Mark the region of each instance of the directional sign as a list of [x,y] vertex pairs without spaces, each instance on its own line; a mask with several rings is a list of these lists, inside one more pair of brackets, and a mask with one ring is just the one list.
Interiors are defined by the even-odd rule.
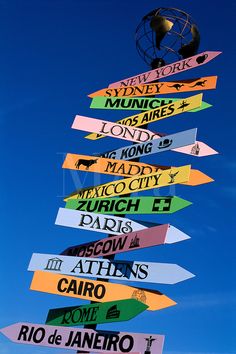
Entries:
[[[145,100],[142,99],[138,101],[134,100],[111,100],[110,98],[121,98],[145,96],[174,93],[195,91],[202,90],[216,89],[217,76],[210,76],[208,77],[204,77],[186,80],[183,80],[171,82],[162,82],[139,85],[140,86],[130,86],[122,87],[117,89],[107,88],[97,91],[89,95],[89,97],[96,98],[105,97],[109,99],[105,100],[94,100],[90,107],[93,108],[102,108],[100,103],[105,102],[105,108],[120,109],[135,109],[137,110],[142,109],[146,110],[156,108],[156,107],[149,108],[148,103],[144,104]],[[156,105],[158,101],[168,101],[168,98],[160,98],[162,99],[152,101]]]
[[[151,110],[159,108],[162,106],[167,105],[180,100],[183,102],[184,98],[127,98],[103,97],[98,96],[93,98],[91,102],[90,108],[100,109],[125,110]],[[195,113],[208,108],[212,107],[212,105],[204,101],[202,101],[201,105],[197,108],[187,111],[191,113]],[[122,123],[122,119],[116,123]],[[141,107],[140,109],[137,107]]]
[[186,59],[181,60],[177,62],[143,73],[111,84],[110,83],[109,88],[115,88],[127,86],[133,86],[154,81],[166,77],[194,68],[207,63],[223,52],[217,51],[208,51],[201,53]]
[[[144,121],[146,122],[142,124],[142,120],[136,118],[140,116],[140,112],[139,114],[132,116],[127,117],[122,119],[115,122],[114,123],[120,124],[128,126],[137,127],[147,123],[147,121]],[[97,140],[105,137],[105,135],[94,133],[93,133],[86,136],[84,137],[91,140]],[[166,107],[170,107],[172,106],[172,102],[176,102],[178,101],[182,102],[186,100],[184,99],[178,98],[180,99],[171,99],[171,102],[166,105],[163,106]],[[205,109],[211,107],[211,105],[205,102],[202,102],[200,109]],[[144,120],[146,120],[150,114],[148,113],[154,110],[152,109],[151,111],[145,112],[143,114]],[[199,110],[199,108],[198,108],[191,110],[187,112],[195,112]],[[154,98],[152,99],[151,99],[143,98],[143,100],[158,100]],[[157,112],[158,112],[159,106],[158,106],[153,109]],[[98,99],[104,99],[102,97]],[[161,133],[157,133],[155,134],[159,134]],[[128,99],[131,100],[133,99]],[[164,135],[166,134],[161,134]]]
[[102,134],[109,137],[117,138],[134,142],[141,143],[149,141],[154,139],[158,139],[163,136],[159,133],[154,132],[149,130],[135,127],[130,127],[125,125],[119,124],[97,119],[80,116],[76,116],[75,120],[76,124],[74,122],[72,127],[76,126],[76,130],[82,130],[92,132],[99,134],[103,133]]
[[133,232],[119,236],[115,236],[94,241],[87,243],[74,246],[68,248],[61,253],[64,255],[79,257],[92,257],[94,258],[106,256],[144,248],[166,244],[170,244],[186,240],[190,238],[190,237],[181,231],[171,225],[165,224],[147,228],[144,225],[144,229],[136,232]]
[[72,128],[89,132],[94,132],[97,134],[102,134],[106,136],[127,140],[135,142],[145,142],[161,136],[147,129],[135,128],[120,124],[98,119],[81,116],[76,115]]
[[145,228],[146,227],[141,224],[133,221],[129,219],[120,217],[112,216],[108,216],[101,214],[82,212],[76,210],[61,208],[59,209],[55,223],[57,225],[82,229],[99,232],[112,234],[114,235],[125,234]]
[[110,182],[104,184],[89,188],[80,189],[76,191],[64,199],[64,201],[68,201],[70,199],[82,199],[101,198],[112,197],[129,193],[138,192],[155,188],[186,182],[189,180],[191,166],[186,164],[186,166],[174,167],[170,169],[161,171],[153,174],[143,175],[135,177],[126,178],[121,180]]
[[83,199],[70,199],[66,204],[66,208],[71,209],[75,209],[81,211],[98,213],[105,214],[119,215],[130,214],[167,214],[176,212],[182,209],[191,205],[192,203],[176,196],[167,196],[159,197],[145,196],[140,197],[110,198],[102,198],[104,199],[96,198],[87,200]]
[[91,324],[97,324],[114,322],[123,321],[127,321],[135,317],[139,314],[146,310],[149,307],[142,302],[132,299],[126,299],[128,300],[110,301],[112,302],[99,303],[81,306],[77,306],[62,308],[58,308],[49,310],[47,318],[45,323],[49,325],[66,326],[80,325]]
[[109,279],[154,283],[173,284],[192,278],[194,275],[176,264],[160,263],[155,263],[140,261],[124,261],[101,259],[78,257],[74,257],[50,254],[43,254],[33,253],[28,269],[30,271],[35,271],[40,270],[69,275],[82,276],[95,278],[100,277],[105,279]]
[[80,155],[68,153],[65,159],[62,167],[64,168],[89,172],[103,173],[105,174],[121,176],[128,177],[145,174],[150,174],[156,172],[160,170],[159,166],[156,167],[151,165],[139,162],[126,161],[122,160],[117,160],[105,158],[86,155]]
[[112,301],[133,298],[146,304],[149,310],[153,311],[163,309],[177,304],[175,302],[160,292],[156,291],[139,288],[137,288],[119,284],[106,282],[91,280],[85,278],[81,278],[56,274],[50,272],[40,271],[35,271],[33,277],[30,288],[32,290],[65,296],[93,301],[102,302]]
[[164,136],[160,138],[145,142],[146,143],[139,143],[131,145],[126,146],[115,150],[113,150],[100,154],[100,157],[110,158],[119,160],[128,160],[138,158],[156,153],[160,153],[165,151],[174,150],[181,147],[183,148],[183,151],[189,151],[190,144],[195,145],[197,144],[196,138],[196,134],[197,130],[195,129],[189,129],[191,130],[184,131],[177,133],[169,135]]
[[114,150],[105,152],[99,155],[101,157],[116,159],[120,159],[127,160],[140,157],[146,156],[152,154],[171,150],[171,151],[183,153],[193,156],[202,157],[211,155],[218,154],[218,152],[202,142],[195,140],[195,143],[188,144],[187,141],[193,138],[193,130],[185,131],[170,135],[163,134],[162,138],[152,140],[145,143],[141,143],[127,146]]
[[218,154],[218,152],[207,145],[204,142],[196,141],[195,144],[191,144],[183,147],[177,148],[174,149],[174,151],[198,157],[208,156]]
[[[140,175],[145,175],[157,172],[163,170],[170,169],[172,166],[167,166],[149,165],[144,163],[104,158],[99,157],[94,160],[94,156],[71,154],[67,154],[64,162],[62,167],[74,170],[80,170],[88,172],[94,172],[120,176],[130,177]],[[198,185],[214,181],[210,177],[198,170],[191,169],[189,181],[182,184],[189,185]]]
[[[182,100],[178,100],[170,104],[151,110],[127,117],[122,121],[122,125],[124,125],[123,130],[129,126],[133,126],[137,127],[151,123],[174,116],[178,115],[184,112],[200,107],[202,102],[202,94],[196,94],[198,95],[191,96]],[[72,127],[74,129],[83,130],[91,132],[99,122],[95,122],[87,117],[78,115],[76,115]],[[102,131],[97,131],[97,134],[106,134],[106,127],[105,123],[108,124],[105,120],[103,125],[100,119],[100,125],[99,129]],[[121,126],[119,130],[116,127],[115,129],[119,132],[116,134],[121,136]],[[129,125],[124,123],[129,120]],[[116,131],[113,134],[115,137]],[[117,125],[118,123],[112,123]]]
[[[79,350],[110,354],[120,352],[124,353],[133,352],[143,353],[154,354],[162,354],[162,352],[164,341],[164,336],[156,334],[135,333],[111,331],[94,330],[90,329],[85,329],[70,327],[53,326],[29,323],[17,323],[1,329],[0,332],[12,341],[16,343],[27,344],[64,349]],[[149,353],[145,351],[149,349]]]

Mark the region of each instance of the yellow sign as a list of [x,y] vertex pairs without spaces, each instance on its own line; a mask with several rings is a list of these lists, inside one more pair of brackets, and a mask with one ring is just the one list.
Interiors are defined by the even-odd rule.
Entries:
[[42,271],[35,271],[31,284],[30,289],[43,292],[65,296],[100,302],[104,302],[127,299],[135,299],[146,304],[149,310],[155,311],[175,305],[175,302],[163,294],[157,291],[151,291],[124,285],[99,281],[89,280],[85,278],[80,278]]
[[190,175],[191,165],[185,165],[187,166],[175,167],[162,171],[146,175],[137,176],[116,181],[111,182],[97,186],[89,188],[80,189],[76,191],[64,199],[65,202],[71,199],[79,199],[104,198],[127,194],[151,189],[180,183],[188,182]]
[[[170,117],[195,109],[201,106],[203,94],[196,94],[198,95],[191,96],[185,99],[178,100],[169,104],[147,111],[142,112],[142,113],[130,116],[116,122],[125,125],[138,127],[144,125],[164,119]],[[105,136],[104,135],[93,133],[86,136],[86,138],[92,140],[96,140]]]

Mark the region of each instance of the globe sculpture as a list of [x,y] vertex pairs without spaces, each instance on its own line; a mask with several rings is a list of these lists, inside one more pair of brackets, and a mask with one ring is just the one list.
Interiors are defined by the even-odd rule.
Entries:
[[152,68],[156,68],[165,65],[166,63],[170,63],[193,56],[197,53],[200,42],[200,34],[197,26],[189,14],[181,10],[174,8],[158,8],[145,15],[142,19],[136,30],[135,35],[136,47],[139,54],[146,63]]

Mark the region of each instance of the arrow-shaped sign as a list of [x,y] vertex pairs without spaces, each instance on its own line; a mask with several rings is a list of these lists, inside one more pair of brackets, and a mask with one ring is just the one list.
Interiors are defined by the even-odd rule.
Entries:
[[104,233],[108,233],[114,235],[118,235],[125,234],[145,228],[142,224],[133,221],[129,219],[115,216],[109,216],[101,214],[82,212],[76,210],[61,208],[59,208],[55,223],[57,225],[87,230]]
[[160,292],[156,291],[132,287],[125,285],[92,280],[88,279],[62,275],[44,271],[35,271],[33,277],[30,288],[32,290],[69,297],[77,298],[87,300],[101,302],[113,301],[134,298],[146,304],[149,310],[153,311],[163,309],[177,304],[175,302]]
[[165,224],[147,228],[145,225],[142,230],[118,236],[115,236],[98,240],[83,244],[72,246],[63,251],[61,255],[65,255],[79,257],[91,257],[95,258],[100,257],[107,256],[124,252],[136,250],[149,247],[167,244],[171,244],[189,239],[190,237],[178,229],[171,225]]
[[17,323],[1,329],[0,332],[12,341],[16,343],[36,345],[56,348],[89,351],[110,354],[118,351],[123,353],[132,352],[144,353],[147,348],[150,348],[151,353],[162,354],[164,339],[163,335],[139,333],[120,332],[96,330],[67,327],[45,325],[29,323]]
[[183,268],[175,264],[163,263],[154,263],[142,261],[123,261],[113,260],[66,256],[50,254],[43,254],[33,253],[28,269],[30,271],[35,271],[39,270],[74,276],[95,277],[95,278],[100,277],[105,279],[109,279],[154,283],[175,284],[193,277],[194,275]]
[[[138,127],[161,120],[178,115],[184,112],[200,107],[202,102],[202,94],[196,94],[198,95],[191,96],[182,100],[178,100],[170,104],[151,110],[127,117],[123,120],[122,124],[118,123],[114,123],[107,121],[97,119],[84,116],[76,115],[72,125],[72,129],[83,130],[90,132],[94,132],[98,134],[108,135],[107,130],[108,125],[110,124],[110,130],[112,125],[116,127],[113,127],[114,133],[111,135],[115,137],[116,135],[120,137],[124,134],[128,134],[127,130],[127,126],[133,126]],[[129,125],[124,123],[129,120]]]
[[[156,109],[161,107],[165,105],[168,105],[172,103],[178,101],[182,101],[186,99],[182,98],[152,98],[131,98],[103,97],[97,96],[92,99],[91,103],[90,108],[96,109],[129,110],[143,110],[143,111]],[[195,113],[206,109],[212,107],[212,105],[204,101],[202,101],[201,105],[194,109],[187,111],[190,113]],[[122,120],[115,122],[122,124]]]
[[[160,110],[162,109],[167,109],[167,112],[171,109],[173,108],[173,102],[182,102],[186,100],[182,98],[177,98],[179,99],[170,99],[171,101],[167,101],[167,104],[158,106],[146,112],[136,114],[136,115],[126,117],[113,123],[114,124],[121,124],[127,126],[138,127],[153,121],[151,118],[156,114],[157,115],[163,112],[164,115],[164,111]],[[105,137],[105,135],[94,133],[93,133],[86,136],[84,137],[91,140],[97,140]],[[202,105],[201,103],[200,109],[204,109],[211,107],[211,105],[207,103],[202,101]],[[190,110],[187,112],[198,112],[199,108],[195,108],[197,109]],[[154,99],[156,98],[151,99],[143,98],[143,100],[156,100],[160,101],[160,99]],[[166,112],[167,116],[171,116],[167,113]],[[102,99],[104,98],[100,98],[98,99]],[[157,133],[155,134],[159,134],[161,133]],[[139,119],[136,118],[139,117]],[[191,96],[194,97],[196,96]]]
[[[163,135],[149,130],[136,127],[131,127],[124,125],[102,120],[80,116],[76,116],[75,120],[72,127],[77,127],[74,129],[87,131],[105,135],[105,136],[110,137],[126,140],[139,143],[143,143],[155,139],[160,139]],[[187,134],[188,130],[184,132]]]
[[180,132],[173,134],[168,135],[155,139],[154,140],[127,146],[114,150],[113,150],[100,154],[101,157],[124,160],[128,160],[138,158],[156,153],[159,153],[171,150],[176,151],[174,150],[181,147],[183,151],[189,152],[189,147],[198,144],[196,140],[196,135],[197,129],[191,129],[189,130]]
[[186,166],[174,167],[173,168],[161,171],[151,174],[134,177],[126,178],[118,181],[110,182],[100,185],[93,187],[88,188],[80,189],[74,192],[70,195],[63,200],[67,201],[70,199],[76,199],[80,198],[82,199],[101,198],[112,197],[129,193],[138,192],[155,188],[177,184],[185,182],[188,182],[190,174],[191,166],[187,164]]
[[[172,168],[171,166],[165,166],[151,165],[143,163],[137,162],[128,161],[111,159],[99,157],[98,156],[95,160],[93,156],[72,154],[68,153],[66,157],[62,167],[67,169],[78,170],[89,172],[93,172],[119,176],[130,177],[140,175],[145,175]],[[198,185],[211,182],[214,180],[199,170],[191,169],[189,181],[182,184],[189,185]]]
[[167,214],[176,212],[182,209],[191,205],[192,203],[176,196],[167,196],[159,197],[145,196],[140,197],[112,198],[102,198],[104,199],[96,198],[87,200],[83,199],[70,199],[66,204],[66,208],[71,209],[88,212],[94,212],[94,213],[123,215],[126,214]]
[[89,324],[98,324],[114,322],[123,321],[127,321],[135,317],[139,314],[146,310],[149,307],[142,302],[135,299],[124,299],[126,300],[113,301],[109,302],[92,304],[80,306],[76,306],[63,308],[58,308],[49,310],[47,318],[45,323],[49,325],[66,326],[73,326]]
[[115,82],[109,85],[109,88],[115,88],[127,86],[134,86],[158,80],[162,78],[166,77],[188,70],[192,69],[207,63],[212,60],[220,54],[223,53],[218,51],[206,51],[186,59],[181,60],[177,62],[143,73],[117,82]]
[[[101,108],[124,109],[134,109],[138,110],[141,109],[145,110],[152,109],[155,107],[150,108],[147,103],[141,99],[137,101],[126,99],[128,97],[133,97],[168,94],[183,92],[191,92],[193,91],[215,89],[217,81],[217,76],[207,76],[209,77],[204,77],[186,80],[183,80],[171,82],[160,82],[156,83],[144,84],[137,86],[131,86],[121,87],[117,89],[115,88],[106,88],[95,92],[87,96],[95,99],[92,101],[91,108]],[[118,98],[126,98],[123,100],[113,100],[113,97]],[[158,101],[164,100],[168,100],[168,98],[162,98]],[[97,99],[103,97],[108,99],[102,100]],[[104,108],[103,106],[102,102],[105,102]],[[157,102],[155,99],[151,102]]]

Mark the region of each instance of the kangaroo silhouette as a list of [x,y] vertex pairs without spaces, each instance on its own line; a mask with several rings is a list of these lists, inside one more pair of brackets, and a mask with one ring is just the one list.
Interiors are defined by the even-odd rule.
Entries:
[[207,82],[207,80],[204,80],[196,82],[193,86],[189,86],[191,87],[192,87],[192,88],[197,86],[204,87],[206,82]]
[[182,86],[183,88],[184,84],[181,84],[177,83],[171,86],[169,86],[167,87],[174,88],[178,91],[181,89]]
[[97,163],[97,161],[98,159],[91,160],[81,159],[77,159],[79,160],[75,163],[75,167],[79,169],[80,165],[82,165],[86,166],[86,170],[88,170],[90,166],[91,166],[96,163]]

